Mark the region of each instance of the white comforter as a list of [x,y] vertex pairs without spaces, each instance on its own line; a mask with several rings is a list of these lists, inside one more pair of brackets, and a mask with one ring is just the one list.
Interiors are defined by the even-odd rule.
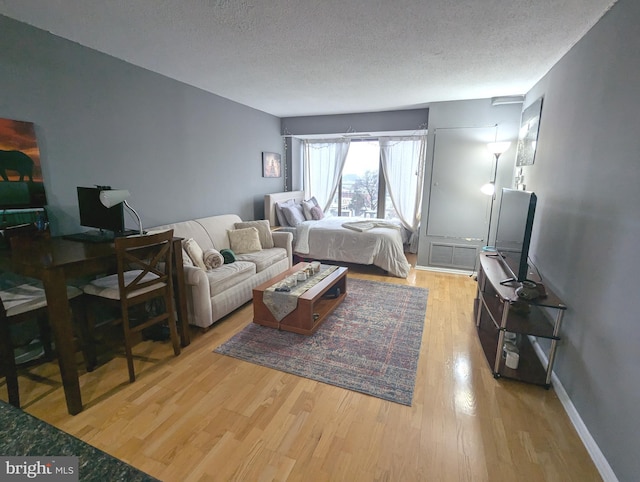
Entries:
[[[390,224],[380,219],[374,228],[369,226],[373,220],[363,218],[328,217],[318,221],[306,221],[300,224],[296,228],[294,252],[306,258],[313,258],[319,260],[329,260],[368,265],[373,264],[387,271],[392,275],[403,278],[408,276],[410,266],[404,254],[402,232],[399,226]],[[343,223],[352,223],[351,228],[344,227]],[[353,229],[354,226],[364,226],[364,229]]]

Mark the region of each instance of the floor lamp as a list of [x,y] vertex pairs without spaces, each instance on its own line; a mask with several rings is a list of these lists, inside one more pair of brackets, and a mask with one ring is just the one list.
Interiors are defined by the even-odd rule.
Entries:
[[495,247],[489,246],[489,242],[493,210],[494,203],[496,195],[496,184],[498,165],[499,157],[510,147],[511,142],[507,141],[505,142],[496,142],[488,143],[487,146],[488,150],[495,156],[495,166],[492,178],[490,182],[483,185],[481,188],[482,193],[491,196],[490,210],[486,245],[483,249],[485,251],[495,251]]
[[137,212],[129,205],[126,199],[131,196],[129,190],[101,190],[99,197],[100,201],[105,207],[109,208],[118,204],[123,203],[135,216],[138,222],[139,228],[139,234],[141,237],[144,233],[141,219]]

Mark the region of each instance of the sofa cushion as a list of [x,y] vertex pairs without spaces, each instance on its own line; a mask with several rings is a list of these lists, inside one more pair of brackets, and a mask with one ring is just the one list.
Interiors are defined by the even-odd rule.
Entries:
[[241,254],[259,251],[262,249],[259,237],[258,231],[254,226],[249,228],[230,230],[228,232],[229,240],[231,249],[237,254]]
[[229,264],[225,264],[215,269],[205,272],[209,283],[209,289],[211,297],[221,293],[231,288],[254,275],[256,272],[256,265],[250,262],[244,261],[239,261]]
[[248,261],[255,264],[258,272],[260,272],[268,268],[280,260],[287,258],[287,251],[283,248],[272,248],[236,256],[238,261]]
[[273,238],[269,222],[268,220],[258,220],[254,221],[250,221],[235,223],[235,229],[242,229],[251,227],[255,227],[258,231],[261,247],[265,249],[273,248],[274,246]]

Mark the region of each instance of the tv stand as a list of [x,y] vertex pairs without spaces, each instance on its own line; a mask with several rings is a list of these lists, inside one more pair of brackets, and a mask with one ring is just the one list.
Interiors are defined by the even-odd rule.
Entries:
[[[525,300],[516,294],[517,286],[504,285],[502,280],[510,276],[501,261],[494,256],[484,253],[480,253],[480,267],[477,279],[478,287],[474,308],[476,327],[483,350],[495,378],[507,378],[543,386],[548,389],[551,385],[551,376],[558,342],[560,338],[560,328],[566,306],[548,287],[544,293],[532,300]],[[503,348],[508,335],[515,338],[519,354],[518,368],[514,369],[508,367],[503,356]],[[538,338],[550,340],[546,365],[538,356],[534,348],[534,344]],[[534,278],[533,273],[529,275]]]

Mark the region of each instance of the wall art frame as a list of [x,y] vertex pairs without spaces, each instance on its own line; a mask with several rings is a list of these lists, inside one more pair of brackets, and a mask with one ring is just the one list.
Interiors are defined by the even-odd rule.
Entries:
[[523,110],[522,114],[521,123],[517,145],[516,162],[516,166],[528,166],[534,164],[542,110],[543,99],[542,97]]
[[40,208],[45,206],[47,202],[43,179],[40,152],[36,138],[35,127],[32,122],[0,118],[0,209],[11,209]]
[[269,152],[262,152],[262,162],[263,172],[262,176],[266,178],[277,178],[281,177],[282,173],[281,164],[281,155],[277,153]]

